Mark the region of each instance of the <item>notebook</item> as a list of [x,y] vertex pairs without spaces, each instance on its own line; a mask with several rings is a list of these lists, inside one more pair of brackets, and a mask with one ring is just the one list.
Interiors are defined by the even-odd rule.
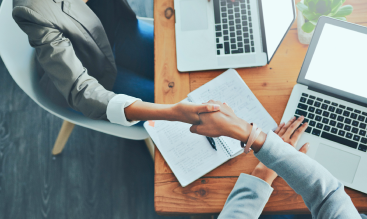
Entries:
[[[144,126],[161,153],[180,183],[183,188],[227,161],[241,154],[243,150],[240,145],[240,141],[225,136],[214,138],[217,148],[217,152],[212,148],[205,136],[191,133],[189,129],[192,125],[181,122],[161,121],[146,121]],[[230,69],[189,94],[185,101],[196,103],[203,103],[212,100],[216,100],[227,103],[234,111],[237,116],[249,122],[254,122],[266,132],[276,128],[277,124],[257,99],[239,75],[234,69]]]

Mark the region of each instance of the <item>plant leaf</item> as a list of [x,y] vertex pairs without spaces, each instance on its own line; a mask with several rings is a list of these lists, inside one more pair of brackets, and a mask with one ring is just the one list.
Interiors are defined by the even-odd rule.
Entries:
[[349,5],[344,5],[346,6],[343,6],[340,8],[339,9],[333,16],[334,17],[343,17],[347,16],[351,14],[353,10],[353,6]]
[[303,16],[308,20],[312,20],[317,19],[321,16],[319,14],[313,13],[308,10],[306,10],[302,12]]
[[314,19],[316,20],[310,20],[309,22],[316,26],[316,25],[318,21],[318,19]]
[[337,12],[339,8],[343,3],[343,0],[334,0],[332,4],[332,8],[331,6],[332,9],[330,13],[331,14],[333,14]]
[[305,22],[307,23],[303,24],[302,29],[304,32],[309,33],[310,33],[314,30],[315,26],[316,25],[314,25],[310,22]]
[[304,4],[307,6],[310,0],[304,0]]
[[344,17],[332,17],[339,20],[345,21],[348,20]]
[[297,6],[298,10],[302,12],[305,10],[308,10],[308,7],[304,4],[300,2],[297,4]]

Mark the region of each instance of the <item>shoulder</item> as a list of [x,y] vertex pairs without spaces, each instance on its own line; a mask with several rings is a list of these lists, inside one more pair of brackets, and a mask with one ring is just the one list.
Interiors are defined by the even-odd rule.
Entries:
[[13,0],[13,11],[12,13],[13,17],[17,23],[24,21],[51,26],[53,26],[53,21],[55,21],[55,15],[57,15],[57,10],[61,10],[61,6],[52,0]]

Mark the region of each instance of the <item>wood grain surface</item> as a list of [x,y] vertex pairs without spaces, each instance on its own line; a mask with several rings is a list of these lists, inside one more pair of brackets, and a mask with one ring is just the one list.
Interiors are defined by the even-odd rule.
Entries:
[[[216,213],[220,212],[240,173],[250,173],[259,161],[255,157],[252,153],[248,155],[242,155],[231,160],[184,188],[180,185],[160,153],[156,149],[155,162],[155,208],[158,214],[193,214]],[[297,26],[295,22],[269,65],[262,67],[236,69],[246,83],[273,118],[279,123],[284,111],[293,87],[295,84],[307,50],[309,46],[298,43]],[[176,64],[175,34],[174,27],[175,17],[166,18],[166,12],[174,8],[172,0],[154,0],[155,33],[155,103],[176,103],[185,98],[187,94],[221,74],[224,70],[183,73],[178,72]],[[273,185],[274,191],[264,210],[265,214],[293,213],[297,214],[309,212],[301,197],[292,190],[283,179],[277,178]],[[354,6],[354,12],[346,18],[350,21],[367,27],[367,2],[362,0],[347,0],[345,4],[350,4]],[[353,202],[359,211],[367,212],[367,195],[347,188],[346,190],[352,198]],[[171,88],[169,83],[174,84]]]

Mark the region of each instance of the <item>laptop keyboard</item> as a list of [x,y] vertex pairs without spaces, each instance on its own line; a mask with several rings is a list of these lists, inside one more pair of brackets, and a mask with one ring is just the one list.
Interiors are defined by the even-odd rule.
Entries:
[[214,0],[214,11],[215,21],[216,39],[217,55],[241,54],[246,53],[255,53],[251,13],[250,0],[236,0],[234,3],[230,0]]
[[304,116],[305,118],[304,122],[309,122],[309,127],[304,131],[313,135],[336,142],[355,149],[365,152],[367,151],[367,139],[366,135],[367,117],[367,113],[333,102],[303,93],[295,113],[295,117]]

